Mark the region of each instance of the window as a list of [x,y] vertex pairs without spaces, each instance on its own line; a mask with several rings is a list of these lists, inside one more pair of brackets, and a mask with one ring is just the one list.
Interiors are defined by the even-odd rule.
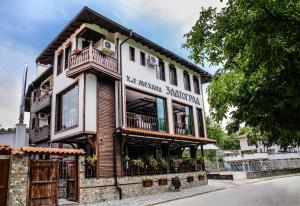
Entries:
[[59,53],[57,59],[57,75],[61,74],[62,73],[62,69],[63,65],[62,66],[63,55],[63,51],[62,51],[60,52]]
[[156,96],[140,91],[134,89],[126,88],[126,126],[133,128],[139,128],[147,130],[160,131],[167,131],[167,122],[168,124],[167,118],[166,99]]
[[198,124],[199,136],[201,137],[205,137],[204,129],[204,125],[203,116],[202,109],[197,108],[197,114]]
[[200,94],[200,90],[199,81],[197,77],[195,75],[193,78],[194,87],[194,91],[196,94]]
[[177,86],[177,76],[176,69],[174,65],[170,64],[169,67],[170,84]]
[[184,71],[183,75],[184,77],[184,86],[185,90],[191,91],[190,77],[188,73],[189,72]]
[[129,47],[129,57],[131,61],[135,61],[135,48],[134,48],[130,46]]
[[146,65],[145,53],[141,51],[140,52],[140,64],[144,66]]
[[193,115],[192,111],[192,107],[190,106],[175,102],[172,103],[173,108],[174,126],[175,133],[180,134],[189,135],[193,135],[193,123],[192,119]]
[[157,79],[159,79],[165,81],[165,67],[164,63],[162,59],[159,59],[159,64],[157,68],[156,66],[156,75]]
[[78,125],[78,121],[79,113],[78,108],[79,110],[79,100],[78,89],[78,85],[76,84],[62,93],[58,95],[57,96],[57,118],[56,131],[58,131],[76,126]]
[[67,69],[69,65],[69,60],[70,58],[72,45],[70,44],[66,47],[65,52],[65,69]]

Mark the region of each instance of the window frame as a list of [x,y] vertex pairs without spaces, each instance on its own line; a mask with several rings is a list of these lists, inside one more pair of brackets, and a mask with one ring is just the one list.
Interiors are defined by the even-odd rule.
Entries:
[[[196,108],[197,116],[198,133],[199,138],[200,137],[205,137],[205,133],[204,120],[203,112],[202,108]],[[199,118],[199,117],[201,117],[201,123]],[[202,136],[201,136],[201,132],[204,135]]]
[[[194,93],[200,95],[201,93],[200,89],[200,85],[199,78],[197,76],[193,76],[193,81],[194,89]],[[196,89],[196,85],[197,83],[197,87]]]
[[65,48],[64,55],[64,68],[65,70],[69,68],[69,63],[72,51],[72,44],[70,41],[70,44],[69,42]]
[[[163,81],[166,81],[165,68],[165,61],[164,63],[163,59],[159,58],[159,62],[157,67],[156,68],[156,78]],[[161,67],[162,64],[162,69]]]
[[63,49],[59,51],[57,57],[57,63],[56,68],[57,76],[61,74],[63,71],[63,67],[64,67],[63,63],[64,51]]
[[129,46],[129,60],[135,62],[135,48],[131,46]]
[[[79,103],[80,98],[79,91],[80,91],[79,87],[79,83],[78,81],[76,82],[70,86],[56,94],[56,99],[55,112],[55,134],[58,133],[69,130],[75,128],[79,126],[79,113],[80,101]],[[62,128],[58,129],[59,123],[62,124],[62,117],[61,113],[62,109],[61,101],[61,97],[66,94],[70,91],[76,87],[77,86],[78,88],[78,106],[77,110],[78,112],[77,123],[71,126],[66,128]],[[60,120],[60,121],[57,120],[61,119]],[[59,126],[62,127],[62,125]]]
[[191,136],[195,136],[195,126],[194,115],[195,115],[193,110],[193,106],[179,101],[173,100],[172,100],[171,104],[172,108],[173,120],[174,129],[174,133],[177,134],[176,131],[175,124],[176,122],[174,116],[174,107],[173,103],[178,104],[182,106],[190,108],[189,109],[190,114],[191,112],[190,119],[191,123],[190,127],[191,125],[191,130],[192,134],[184,134],[182,135]]
[[[176,65],[170,64],[169,65],[169,81],[171,85],[178,86],[177,74],[177,70],[175,66]],[[171,71],[174,71],[174,80],[171,74]]]
[[183,75],[184,89],[188,91],[191,91],[191,86],[190,75],[187,71],[183,71]]
[[141,51],[140,52],[140,63],[142,66],[146,66],[146,56],[145,52]]

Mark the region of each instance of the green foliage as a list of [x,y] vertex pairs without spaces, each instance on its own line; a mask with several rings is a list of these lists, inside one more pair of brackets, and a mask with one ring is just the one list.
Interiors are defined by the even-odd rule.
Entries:
[[131,160],[132,164],[135,166],[139,167],[140,168],[144,168],[144,160],[141,158],[137,158],[139,159],[135,159]]
[[222,129],[219,124],[218,124],[208,117],[206,119],[206,125],[207,129],[208,137],[217,141],[217,145],[218,145],[220,149],[228,150],[232,150],[239,149],[239,142],[235,137],[227,135]]
[[209,102],[211,109],[211,115],[215,121],[220,122],[229,115],[231,121],[227,126],[227,130],[231,133],[237,132],[242,122],[257,131],[265,138],[269,144],[275,143],[284,146],[291,144],[300,144],[300,35],[300,0],[228,0],[226,7],[219,11],[215,8],[202,9],[198,20],[190,32],[185,35],[187,41],[183,46],[191,50],[190,58],[203,65],[204,61],[208,61],[213,65],[223,66],[216,73],[208,89]]
[[151,155],[147,157],[148,162],[150,167],[154,169],[157,169],[158,165],[158,161],[155,159],[153,155]]

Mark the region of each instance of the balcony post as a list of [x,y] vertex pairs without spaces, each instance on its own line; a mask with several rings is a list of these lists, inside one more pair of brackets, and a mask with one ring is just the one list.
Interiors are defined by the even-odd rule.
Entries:
[[90,41],[89,48],[89,62],[92,62],[93,60],[93,43],[94,42]]

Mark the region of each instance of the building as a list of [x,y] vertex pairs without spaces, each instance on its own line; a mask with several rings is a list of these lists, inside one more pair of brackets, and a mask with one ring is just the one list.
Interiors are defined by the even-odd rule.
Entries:
[[[258,165],[254,164],[259,162],[260,166],[263,161],[272,161],[281,160],[291,161],[295,160],[298,162],[300,159],[300,152],[299,147],[291,146],[293,145],[288,146],[285,150],[278,145],[274,145],[268,146],[264,145],[261,141],[258,141],[254,144],[249,140],[248,133],[246,133],[239,136],[238,139],[240,143],[240,149],[239,154],[232,154],[224,156],[223,161],[224,159],[224,166],[229,169],[234,168],[238,165],[242,165],[242,162],[251,164]],[[280,162],[287,164],[283,161]],[[289,166],[292,166],[291,162]],[[282,167],[279,164],[278,167]]]
[[[88,8],[84,7],[68,24],[36,59],[38,77],[29,85],[26,96],[26,111],[30,112],[30,144],[42,147],[77,148],[85,150],[85,177],[95,178],[95,183],[103,178],[114,178],[114,186],[120,190],[117,182],[121,177],[154,174],[159,175],[180,173],[182,178],[193,175],[197,178],[194,183],[206,180],[203,160],[196,160],[196,154],[198,146],[214,142],[207,137],[205,126],[202,84],[211,81],[211,75],[197,66],[149,40]],[[82,202],[89,202],[97,200],[85,200],[82,194],[89,193],[82,187],[76,189],[74,200]],[[191,160],[181,161],[183,148],[190,148]],[[146,190],[136,187],[135,195],[157,191],[156,189]],[[119,191],[120,196],[133,196],[123,187],[123,193]],[[60,162],[71,161],[60,156]],[[172,181],[168,175],[167,185]],[[143,180],[143,176],[139,176],[139,181]],[[44,156],[40,158],[54,158]]]

